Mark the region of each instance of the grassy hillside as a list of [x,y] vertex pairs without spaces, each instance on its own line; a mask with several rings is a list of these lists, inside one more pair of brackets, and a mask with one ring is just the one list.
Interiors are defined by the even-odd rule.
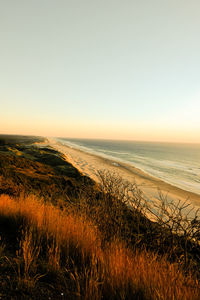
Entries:
[[[143,200],[141,192],[135,184],[129,184],[117,176],[104,172],[99,172],[100,184],[96,184],[78,172],[73,166],[66,162],[61,154],[50,148],[39,148],[31,144],[42,140],[37,138],[3,137],[0,141],[0,280],[0,299],[180,299],[200,299],[199,272],[200,268],[199,263],[200,252],[199,245],[199,222],[197,217],[191,221],[183,217],[182,212],[184,205],[175,206],[171,205],[165,206],[163,201],[162,209],[163,217],[157,218],[156,222],[150,221],[147,217],[148,208]],[[132,203],[131,211],[127,206],[127,200]]]
[[64,199],[66,202],[66,196],[75,196],[81,185],[87,184],[88,185],[93,183],[90,179],[84,176],[70,164],[66,162],[62,154],[52,149],[44,147],[42,148],[32,145],[33,142],[44,141],[40,138],[29,137],[25,138],[17,137],[4,137],[0,136],[0,193],[4,193],[13,196],[19,196],[22,192],[28,194],[36,193],[37,195],[42,196],[47,200],[56,201]]

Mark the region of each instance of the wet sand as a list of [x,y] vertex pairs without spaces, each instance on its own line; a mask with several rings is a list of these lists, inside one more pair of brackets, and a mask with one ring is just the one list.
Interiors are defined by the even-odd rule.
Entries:
[[179,201],[177,200],[186,201],[196,208],[200,208],[200,195],[184,190],[172,185],[165,182],[146,173],[139,169],[128,164],[109,159],[93,154],[69,147],[70,146],[65,146],[53,139],[48,138],[48,145],[61,152],[65,155],[67,161],[69,162],[81,172],[98,182],[97,170],[107,170],[115,173],[120,175],[123,179],[133,183],[135,182],[142,191],[144,193],[144,197],[150,201],[150,202],[155,203],[155,201],[159,201],[159,192],[160,190],[165,197],[166,195],[168,200]]

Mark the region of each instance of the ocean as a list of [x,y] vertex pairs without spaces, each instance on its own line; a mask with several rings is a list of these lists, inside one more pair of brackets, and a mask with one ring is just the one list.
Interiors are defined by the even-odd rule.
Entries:
[[142,170],[149,174],[175,186],[179,187],[185,190],[200,194],[200,144],[191,144],[169,143],[147,142],[107,140],[83,139],[61,138],[56,138],[57,141],[65,145],[78,149],[114,160],[118,163],[125,162]]

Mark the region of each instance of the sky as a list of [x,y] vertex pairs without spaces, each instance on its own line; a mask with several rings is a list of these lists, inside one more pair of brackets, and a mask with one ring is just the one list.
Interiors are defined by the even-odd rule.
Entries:
[[83,0],[0,0],[0,133],[23,134],[49,136],[157,141],[188,142],[200,142],[200,0],[194,0]]

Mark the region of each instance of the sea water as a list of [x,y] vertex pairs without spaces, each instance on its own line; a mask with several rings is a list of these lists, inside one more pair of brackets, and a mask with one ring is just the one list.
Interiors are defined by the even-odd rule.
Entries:
[[164,181],[188,191],[200,194],[200,144],[163,143],[153,142],[122,141],[112,140],[79,139],[64,138],[57,138],[57,141],[65,145],[78,149],[114,160],[118,163],[124,162],[141,169],[147,173]]

